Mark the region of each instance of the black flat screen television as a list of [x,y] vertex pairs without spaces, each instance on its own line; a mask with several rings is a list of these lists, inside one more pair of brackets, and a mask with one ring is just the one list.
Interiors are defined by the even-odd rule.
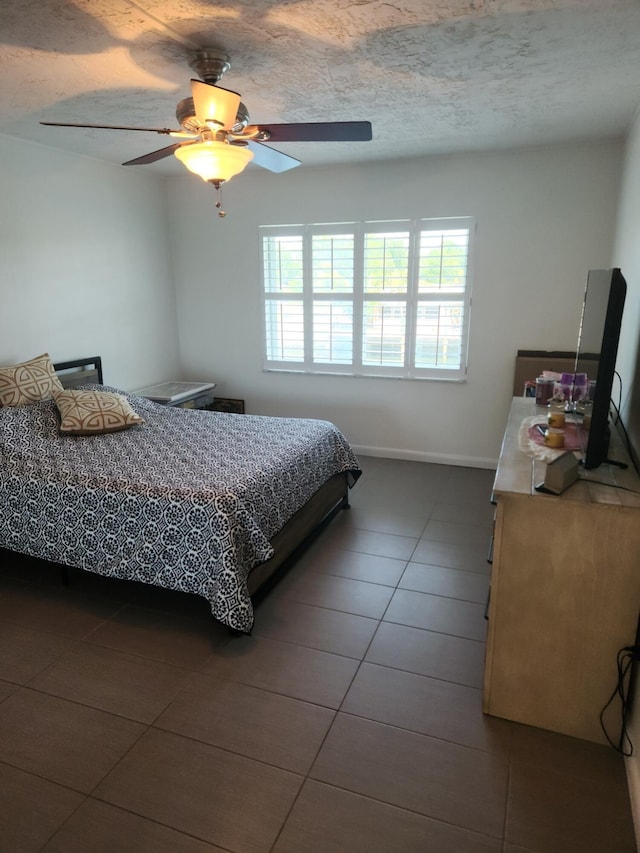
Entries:
[[608,460],[610,435],[609,416],[620,332],[627,285],[619,268],[605,270],[589,270],[579,330],[575,369],[576,374],[588,374],[589,398],[592,402],[591,422],[589,430],[583,429],[583,464],[586,469],[596,468]]

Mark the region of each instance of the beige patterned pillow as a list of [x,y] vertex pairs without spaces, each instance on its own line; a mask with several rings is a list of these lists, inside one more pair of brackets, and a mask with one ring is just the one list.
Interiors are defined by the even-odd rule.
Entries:
[[55,391],[62,391],[63,387],[57,377],[48,353],[44,354],[25,362],[0,368],[0,405],[8,407],[22,406],[52,398]]
[[101,391],[63,390],[53,395],[62,419],[60,428],[61,432],[79,435],[91,435],[107,433],[123,430],[136,425],[143,424],[144,420],[132,409],[125,397],[117,393]]

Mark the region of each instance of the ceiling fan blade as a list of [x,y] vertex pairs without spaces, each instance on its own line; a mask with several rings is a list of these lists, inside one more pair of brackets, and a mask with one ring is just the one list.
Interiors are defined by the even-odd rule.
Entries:
[[254,140],[250,140],[247,145],[254,155],[253,162],[257,165],[276,173],[280,173],[296,167],[300,165],[301,161]]
[[331,122],[278,124],[262,124],[258,125],[261,132],[269,133],[268,142],[326,141],[370,141],[372,137],[371,123],[367,121],[351,121],[349,122]]
[[190,144],[188,143],[176,143],[166,147],[126,162],[122,164],[123,166],[149,164],[169,156],[174,153],[175,150],[185,144]]
[[197,119],[203,124],[213,125],[215,129],[230,130],[235,124],[241,98],[239,94],[199,80],[191,79],[191,85],[192,95]]
[[52,122],[40,121],[41,125],[61,127],[87,128],[92,129],[103,129],[146,132],[151,132],[166,135],[183,132],[179,130],[174,130],[167,128],[148,128],[124,126],[101,125],[93,124],[80,124],[74,123]]

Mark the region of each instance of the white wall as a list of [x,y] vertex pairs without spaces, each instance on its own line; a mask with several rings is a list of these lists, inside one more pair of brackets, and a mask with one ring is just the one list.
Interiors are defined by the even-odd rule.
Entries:
[[[627,282],[627,291],[617,365],[623,384],[622,418],[637,452],[640,452],[640,249],[638,238],[640,231],[640,115],[637,115],[627,140],[624,163],[623,182],[620,201],[619,218],[612,264],[620,267]],[[627,760],[627,772],[637,838],[640,844],[640,686],[639,678],[633,701],[633,711],[629,734],[635,750],[633,757]]]
[[640,231],[640,112],[629,134],[625,151],[624,168],[615,245],[612,264],[620,267],[627,282],[627,292],[617,364],[617,368],[623,379],[622,409],[623,419],[633,438],[636,451],[640,453],[640,249],[638,238]]
[[[106,381],[129,390],[165,377],[217,380],[220,395],[244,397],[250,412],[329,418],[337,423],[361,452],[490,467],[497,456],[511,393],[514,356],[518,348],[573,348],[587,269],[610,263],[622,147],[617,142],[327,168],[301,169],[277,176],[252,166],[223,189],[227,218],[217,218],[214,190],[191,175],[165,180],[144,169],[127,169],[0,136],[1,189],[0,200],[0,290],[5,308],[0,314],[0,363],[12,363],[48,350],[56,361],[99,352],[103,356]],[[264,373],[261,368],[262,342],[258,224],[459,215],[474,215],[478,223],[468,382],[463,384]],[[180,344],[178,351],[174,290],[174,269]]]
[[101,354],[106,382],[129,390],[166,376],[177,375],[178,365],[174,283],[167,238],[166,182],[142,170],[128,170],[0,135],[0,364],[16,363],[47,351],[55,361]]
[[[614,141],[602,144],[534,149],[478,155],[458,155],[330,168],[300,169],[277,176],[252,167],[223,188],[226,219],[216,217],[214,190],[197,179],[170,178],[171,220],[174,260],[178,271],[177,300],[182,367],[187,378],[217,380],[221,396],[244,397],[249,412],[327,418],[339,425],[360,452],[483,466],[495,464],[511,396],[515,353],[518,348],[575,349],[582,300],[588,268],[607,266],[611,257],[622,147]],[[463,384],[264,373],[261,368],[262,342],[258,224],[453,216],[472,215],[478,220],[468,382]]]

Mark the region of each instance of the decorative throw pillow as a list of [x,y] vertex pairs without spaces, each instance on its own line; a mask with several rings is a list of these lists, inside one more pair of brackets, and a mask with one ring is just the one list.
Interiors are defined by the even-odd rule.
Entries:
[[0,404],[9,407],[23,406],[51,398],[56,391],[62,391],[63,387],[57,377],[48,353],[44,354],[25,362],[0,368]]
[[123,430],[144,423],[143,419],[133,410],[124,396],[113,392],[80,390],[63,390],[53,395],[62,419],[60,428],[61,432],[79,435],[91,435],[107,433]]

